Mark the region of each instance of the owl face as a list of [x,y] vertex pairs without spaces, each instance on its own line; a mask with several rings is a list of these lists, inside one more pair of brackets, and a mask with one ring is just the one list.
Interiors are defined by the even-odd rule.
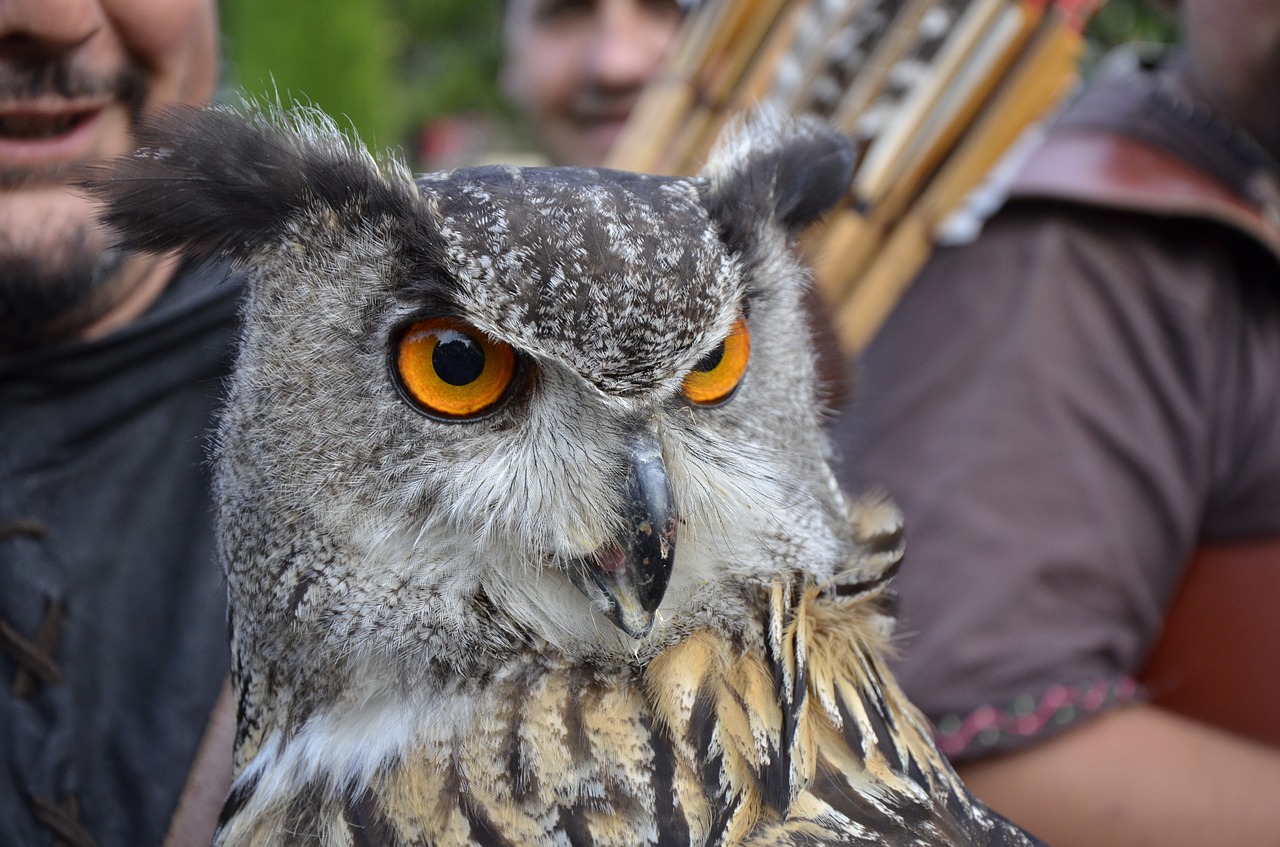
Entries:
[[761,119],[740,129],[697,179],[664,178],[598,170],[479,168],[413,179],[397,167],[381,165],[326,129],[208,111],[171,114],[149,129],[139,152],[88,185],[111,202],[107,218],[134,246],[233,255],[251,277],[244,333],[217,452],[220,522],[238,640],[280,666],[390,665],[395,672],[533,647],[578,658],[632,656],[707,618],[731,625],[752,587],[792,569],[828,576],[849,552],[849,532],[816,417],[810,346],[799,298],[807,275],[788,247],[796,231],[841,196],[852,162],[846,141],[816,125]]

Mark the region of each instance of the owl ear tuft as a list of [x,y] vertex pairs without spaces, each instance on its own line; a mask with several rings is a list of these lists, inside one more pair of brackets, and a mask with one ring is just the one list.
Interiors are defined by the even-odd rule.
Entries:
[[168,107],[145,120],[134,133],[138,147],[131,153],[83,168],[76,179],[77,187],[105,204],[99,218],[115,232],[121,245],[132,250],[160,252],[181,248],[192,254],[244,258],[284,239],[289,225],[305,214],[341,226],[354,226],[361,210],[378,209],[392,212],[408,203],[413,193],[382,178],[375,160],[343,137],[332,123],[316,113],[243,114],[229,108]]
[[[762,110],[726,129],[701,174],[711,181],[704,200],[713,218],[726,228],[726,241],[735,242],[731,221],[772,221],[792,234],[812,222],[837,203],[849,188],[855,164],[855,150],[852,142],[828,124],[815,118],[795,119],[773,110]],[[744,232],[737,235],[748,240],[752,233]]]

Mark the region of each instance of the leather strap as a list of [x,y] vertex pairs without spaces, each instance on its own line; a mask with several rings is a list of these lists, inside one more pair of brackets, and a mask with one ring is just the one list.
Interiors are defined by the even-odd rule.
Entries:
[[1239,197],[1229,186],[1187,164],[1179,157],[1127,136],[1084,129],[1054,134],[1028,158],[1011,186],[1010,199],[1051,199],[1157,215],[1215,221],[1248,234],[1280,259],[1280,189],[1276,190],[1278,208],[1260,208]]
[[208,847],[212,844],[222,807],[230,790],[235,726],[235,707],[231,683],[228,678],[219,693],[165,838],[162,847]]

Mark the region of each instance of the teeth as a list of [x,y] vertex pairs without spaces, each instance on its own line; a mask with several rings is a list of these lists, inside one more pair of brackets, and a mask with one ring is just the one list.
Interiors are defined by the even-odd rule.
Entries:
[[56,116],[36,116],[22,115],[0,116],[0,136],[22,140],[48,138],[65,133],[79,121],[79,114]]

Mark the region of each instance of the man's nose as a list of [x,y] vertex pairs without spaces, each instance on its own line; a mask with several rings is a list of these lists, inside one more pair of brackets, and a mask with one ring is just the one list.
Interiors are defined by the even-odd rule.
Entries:
[[668,14],[650,9],[635,0],[602,0],[600,13],[593,34],[593,39],[588,59],[590,73],[602,84],[613,87],[639,87],[647,83],[655,71],[672,40],[672,36],[678,21],[674,13]]
[[66,52],[85,42],[101,29],[103,22],[102,8],[96,0],[0,0],[0,60],[17,61],[35,61]]

